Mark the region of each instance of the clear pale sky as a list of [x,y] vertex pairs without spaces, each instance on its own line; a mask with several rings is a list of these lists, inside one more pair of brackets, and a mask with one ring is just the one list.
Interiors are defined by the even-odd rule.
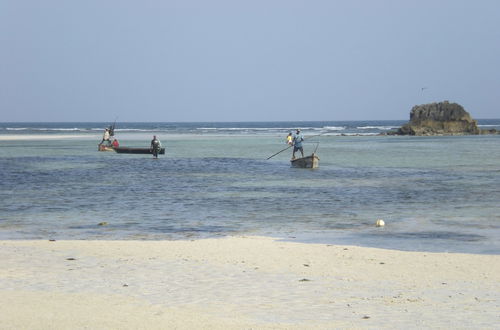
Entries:
[[363,1],[233,0],[83,0],[0,0],[0,121],[109,121],[118,116],[120,121],[265,121],[320,120],[407,119],[413,105],[446,100],[459,103],[475,118],[500,118],[500,1],[474,0],[367,0]]

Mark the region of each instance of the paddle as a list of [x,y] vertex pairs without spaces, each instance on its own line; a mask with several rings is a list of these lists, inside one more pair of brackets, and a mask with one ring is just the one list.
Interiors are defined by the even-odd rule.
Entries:
[[[267,160],[268,160],[286,150],[287,150],[293,146],[294,145],[291,145],[286,148],[274,154],[266,159]],[[304,140],[306,140],[306,139],[322,135],[328,133],[326,132],[323,133],[311,136],[305,137]]]

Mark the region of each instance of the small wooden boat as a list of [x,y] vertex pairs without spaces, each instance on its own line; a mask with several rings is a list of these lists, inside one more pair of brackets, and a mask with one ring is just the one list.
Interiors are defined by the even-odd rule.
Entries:
[[[150,148],[143,148],[125,147],[116,147],[118,148],[114,148],[114,151],[118,153],[138,154],[152,154],[152,152]],[[159,154],[165,154],[165,148],[161,148]]]
[[111,146],[106,145],[102,144],[98,146],[98,151],[115,151],[115,149]]
[[312,155],[301,158],[293,159],[291,161],[291,166],[295,168],[311,168],[311,169],[319,167],[319,158],[314,152]]

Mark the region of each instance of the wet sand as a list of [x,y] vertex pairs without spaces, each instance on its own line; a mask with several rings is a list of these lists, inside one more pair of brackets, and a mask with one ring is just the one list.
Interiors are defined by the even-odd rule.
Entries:
[[2,329],[163,329],[167,328],[190,329],[198,328],[219,329],[314,329],[337,328],[495,328],[500,322],[500,256],[396,251],[361,247],[285,242],[263,237],[228,237],[230,238],[181,241],[0,241],[0,324]]

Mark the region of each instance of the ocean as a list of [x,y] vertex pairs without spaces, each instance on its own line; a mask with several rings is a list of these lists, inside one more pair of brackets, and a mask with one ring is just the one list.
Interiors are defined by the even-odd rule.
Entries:
[[[149,155],[132,155],[96,151],[103,129],[111,123],[0,123],[0,239],[164,240],[197,239],[230,235],[261,235],[299,242],[354,245],[416,251],[500,254],[500,135],[415,137],[379,135],[402,125],[405,121],[366,121],[304,122],[169,123],[117,123],[115,135],[122,146],[147,147],[153,135],[158,135],[167,153],[156,160]],[[313,170],[290,168],[291,149],[266,160],[270,156],[285,148],[285,136],[299,127],[307,139],[304,144],[305,154],[317,150],[321,167]],[[478,120],[480,128],[500,128],[500,120]],[[375,227],[376,219],[383,219],[387,226]]]

